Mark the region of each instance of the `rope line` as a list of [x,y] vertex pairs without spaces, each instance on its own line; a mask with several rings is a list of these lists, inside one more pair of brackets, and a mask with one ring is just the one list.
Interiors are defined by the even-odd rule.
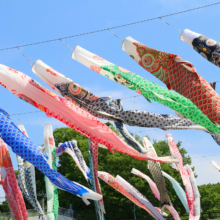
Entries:
[[[115,29],[133,25],[142,23],[159,19],[185,13],[201,9],[213,6],[220,4],[220,2],[216,2],[216,3],[206,5],[190,9],[173,13],[161,16],[156,17],[143,20],[134,22],[121,25],[111,27],[98,30],[77,34],[71,36],[61,37],[63,38],[58,38],[42,41],[37,42],[33,43],[26,44],[18,46],[16,46],[5,48],[1,48],[0,51],[13,49],[17,48],[31,46],[46,43],[48,43],[61,40],[66,39],[83,36],[86,35],[97,33],[106,31],[110,31],[110,29]],[[120,39],[119,36],[118,38]]]

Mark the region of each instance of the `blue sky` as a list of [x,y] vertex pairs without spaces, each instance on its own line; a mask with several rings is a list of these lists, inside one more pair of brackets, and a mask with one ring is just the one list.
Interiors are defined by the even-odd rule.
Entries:
[[[64,1],[23,1],[1,1],[0,14],[0,25],[1,29],[0,40],[0,48],[4,48],[88,32],[164,15],[217,2],[212,0],[207,1],[203,0],[172,0],[168,1],[164,0],[149,1],[139,0],[134,1],[128,0],[114,1],[72,1],[68,0]],[[110,96],[114,99],[137,95],[132,91],[90,70],[71,58],[71,50],[60,41],[20,48],[24,54],[34,62],[37,58],[41,60],[87,89],[99,96]],[[158,19],[153,21],[133,25],[113,30],[121,39],[130,36],[148,46],[167,52],[177,54],[184,59],[193,63],[199,73],[209,82],[220,81],[220,69],[199,56],[190,46],[179,39],[179,32]],[[199,185],[219,182],[218,172],[208,164],[212,159],[220,163],[220,155],[206,158],[199,157],[205,155],[220,154],[220,148],[207,133],[199,131],[171,131],[175,142],[182,141],[182,145],[192,158],[198,176],[197,181]],[[112,62],[165,87],[163,83],[139,66],[121,49],[121,41],[109,32],[109,31],[63,40],[72,48],[78,45]],[[220,41],[220,33],[217,23],[220,10],[220,5],[215,6],[169,17],[163,19],[181,30],[186,28]],[[65,126],[55,119],[46,117],[43,112],[16,116],[11,116],[16,124],[23,123],[29,136],[37,146],[43,144],[43,125],[50,122],[54,129]],[[45,83],[32,73],[30,63],[23,57],[18,49],[0,51],[1,64],[6,65],[25,73],[47,87]],[[10,114],[36,111],[39,110],[21,100],[5,89],[0,87],[1,100],[0,106]],[[129,110],[145,110],[165,114],[175,114],[172,110],[155,102],[149,103],[142,97],[123,99],[124,109]],[[141,136],[148,134],[151,139],[165,140],[166,132],[158,129],[148,129],[128,126],[129,130]],[[14,153],[10,150],[15,170],[17,165]],[[220,82],[215,90],[220,93]],[[5,195],[0,187],[0,197]]]

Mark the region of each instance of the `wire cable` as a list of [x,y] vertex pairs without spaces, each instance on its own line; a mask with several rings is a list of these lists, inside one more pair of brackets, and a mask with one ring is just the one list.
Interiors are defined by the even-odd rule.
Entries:
[[[0,51],[13,49],[17,48],[31,46],[46,43],[63,40],[63,39],[67,39],[82,36],[97,33],[107,31],[109,31],[113,29],[122,28],[124,27],[133,25],[142,23],[159,19],[185,13],[201,9],[213,6],[220,4],[220,2],[216,2],[216,3],[206,5],[190,9],[173,13],[161,16],[156,17],[143,20],[130,23],[125,24],[112,27],[102,29],[88,32],[77,34],[71,36],[61,37],[63,38],[58,38],[42,41],[37,42],[33,43],[26,44],[18,46],[16,46],[5,48],[1,48]],[[119,36],[118,38],[120,39]]]

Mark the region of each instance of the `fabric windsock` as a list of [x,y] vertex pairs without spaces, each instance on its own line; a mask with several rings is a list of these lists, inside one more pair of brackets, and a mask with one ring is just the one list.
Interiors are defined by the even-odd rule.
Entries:
[[184,166],[184,167],[188,174],[190,179],[194,194],[194,220],[199,220],[200,218],[201,213],[200,210],[201,212],[200,199],[200,195],[196,181],[194,174],[194,173],[189,165],[188,164]]
[[88,183],[91,189],[91,181],[90,170],[87,166],[85,161],[80,150],[77,145],[77,141],[75,140],[71,140],[73,141],[68,141],[64,143],[61,143],[59,144],[57,149],[56,150],[56,155],[59,156],[65,151],[67,153],[73,158],[77,166],[83,174]]
[[172,163],[177,161],[171,157],[157,157],[145,154],[141,154],[124,142],[122,138],[120,137],[113,131],[111,129],[88,112],[78,107],[69,101],[63,98],[48,90],[32,79],[23,73],[3,65],[0,65],[0,78],[1,84],[18,97],[23,100],[41,110],[45,112],[47,115],[52,116],[59,120],[71,128],[95,141],[108,147],[109,151],[110,150],[114,149],[122,153],[125,153],[137,159],[142,160],[153,160],[168,163]]
[[160,208],[156,207],[155,207],[163,216],[168,217],[168,214],[164,212],[162,212]]
[[172,177],[168,174],[163,171],[162,172],[163,176],[165,177],[171,182],[172,186],[181,202],[183,205],[186,211],[186,213],[190,214],[188,213],[190,213],[189,206],[187,200],[186,194],[185,192],[178,182]]
[[[156,198],[160,201],[160,193],[156,185],[151,178],[146,175],[140,171],[134,168],[133,168],[131,172],[132,173],[146,180],[148,183],[151,189],[151,190]],[[180,220],[179,214],[178,213],[174,208],[172,204],[171,205],[167,205],[167,207],[165,204],[165,207],[172,215],[174,219],[175,220]],[[161,214],[164,216],[167,216],[163,214]]]
[[[166,185],[165,184],[165,180],[162,174],[160,163],[156,163],[158,162],[153,163],[149,162],[151,163],[148,163],[148,169],[149,169],[151,174],[153,177],[155,183],[160,194],[160,206],[162,210],[163,210],[165,206],[171,206],[171,202],[168,194],[167,193]],[[142,140],[143,144],[147,151],[147,152],[152,154],[153,155],[157,155],[155,150],[153,146],[149,140],[145,137],[143,137]]]
[[[35,170],[35,169],[34,165],[33,165],[27,161],[24,161],[20,156],[16,155],[18,164],[18,172],[19,170],[18,178],[18,183],[23,195],[30,203],[33,207],[39,214],[39,215],[42,219],[43,216],[45,219],[44,212],[40,204],[37,199],[36,190]],[[25,128],[23,124],[16,125],[24,135],[25,134],[28,138],[28,135]]]
[[[76,60],[98,73],[122,85],[123,85],[136,92],[143,95],[148,101],[153,100],[162,104],[178,112],[195,123],[200,125],[206,128],[212,133],[220,133],[220,126],[212,123],[208,117],[191,101],[187,98],[181,95],[176,92],[169,90],[145,79],[121,67],[111,63],[106,60],[102,58],[97,58],[98,56],[78,46],[73,50],[72,58]],[[207,89],[211,86],[207,85]],[[211,87],[212,92],[215,92]],[[195,93],[191,93],[192,96]],[[215,104],[215,106],[219,104]]]
[[[32,71],[44,81],[53,89],[60,93],[64,97],[80,107],[81,108],[86,109],[92,114],[100,118],[123,123],[131,126],[148,127],[155,127],[160,128],[164,130],[172,129],[176,130],[183,129],[193,129],[202,130],[206,131],[207,130],[203,127],[194,123],[188,119],[182,119],[174,117],[171,115],[165,115],[143,111],[137,110],[133,110],[123,111],[123,107],[121,108],[116,108],[112,104],[111,98],[107,97],[103,97],[99,98],[94,94],[79,85],[69,78],[60,73],[49,66],[42,61],[38,60],[33,64]],[[121,100],[116,100],[117,104],[121,103]],[[109,100],[109,104],[107,103]]]
[[140,207],[147,211],[150,215],[156,219],[164,219],[162,215],[155,209],[156,210],[155,213],[151,212],[151,210],[149,210],[149,208],[144,205],[136,198],[132,195],[120,184],[118,182],[113,176],[106,172],[98,171],[98,176],[109,185],[119,192],[135,204]]
[[[193,103],[215,124],[220,124],[220,114],[218,114],[218,110],[220,107],[220,97],[218,94],[203,77],[198,74],[193,64],[185,60],[183,60],[177,55],[164,52],[145,46],[137,41],[130,37],[128,37],[123,40],[122,48],[140,65],[145,69],[167,85],[168,89],[172,89],[188,99]],[[183,114],[179,111],[175,109],[175,110],[184,116],[190,119],[188,116]]]
[[183,161],[182,156],[179,151],[179,150],[174,141],[171,134],[167,134],[166,136],[168,141],[168,143],[170,150],[171,155],[176,155],[179,159],[179,163],[176,163],[176,165],[181,176],[183,183],[185,187],[185,191],[190,212],[189,215],[189,219],[194,219],[194,202],[195,202],[194,198],[194,194],[191,182],[188,174],[185,169],[183,165]]
[[[11,215],[12,220],[28,220],[27,212],[24,200],[21,192],[19,188],[15,173],[13,167],[11,159],[6,143],[1,139],[0,140],[0,165],[1,169],[0,176],[0,183],[3,187],[9,206],[10,207]],[[0,126],[4,128],[3,129],[7,127],[7,123],[2,123],[1,121]]]
[[194,50],[198,52],[201,56],[215,65],[219,67],[220,67],[220,44],[219,42],[200,34],[189,30],[190,29],[184,29],[180,36],[180,39],[185,42],[189,44],[190,46],[194,48]]
[[2,138],[5,142],[7,144],[11,147],[13,152],[18,155],[25,160],[37,167],[43,174],[47,176],[54,185],[58,188],[62,190],[67,191],[82,198],[85,203],[89,204],[88,199],[97,200],[101,200],[102,196],[81,185],[78,183],[69,180],[59,173],[50,168],[47,162],[47,156],[39,150],[37,148],[34,144],[26,135],[22,133],[12,121],[8,113],[1,109],[0,110],[0,134]]
[[118,174],[115,179],[121,186],[123,186],[124,189],[136,199],[142,204],[149,210],[149,213],[151,213],[158,218],[160,218],[165,219],[160,215],[162,214],[158,215],[158,211],[140,192],[129,183],[120,176]]
[[[102,194],[101,191],[101,189],[98,178],[98,148],[97,143],[89,139],[88,141],[89,147],[89,161],[90,169],[91,185],[91,189],[95,192]],[[94,201],[95,207],[96,212],[97,220],[104,220],[104,212],[105,214],[104,204],[103,200],[101,201]]]
[[211,161],[210,164],[219,171],[220,171],[220,165],[215,162],[216,161]]
[[[47,216],[48,220],[57,220],[58,216],[59,201],[58,198],[58,191],[57,187],[54,186],[46,176],[45,175],[45,180],[47,199]],[[55,171],[57,170],[56,165],[56,150],[55,143],[53,135],[53,129],[52,125],[48,124],[44,125],[44,152],[48,157],[48,163],[50,167],[51,168]]]

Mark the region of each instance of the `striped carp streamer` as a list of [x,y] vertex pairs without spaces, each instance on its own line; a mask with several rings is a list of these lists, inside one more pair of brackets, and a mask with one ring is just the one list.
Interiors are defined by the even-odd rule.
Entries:
[[19,130],[9,117],[8,113],[1,109],[0,110],[0,134],[2,138],[5,142],[7,144],[11,147],[13,152],[29,162],[38,168],[43,174],[47,176],[54,185],[58,188],[69,192],[82,198],[82,199],[88,206],[89,202],[88,199],[97,200],[101,200],[102,196],[79,184],[64,177],[64,176],[50,168],[49,164],[48,166],[46,155],[41,152],[28,137]]
[[[128,54],[141,66],[160,80],[165,83],[168,89],[174,90],[190,100],[215,124],[220,124],[220,114],[218,114],[218,110],[220,107],[220,97],[207,81],[201,76],[197,72],[193,64],[187,61],[183,60],[177,55],[164,52],[145,46],[137,41],[130,37],[128,37],[123,40],[122,46],[123,50]],[[176,109],[176,111],[180,113],[190,119],[193,119],[183,114]],[[202,123],[195,122],[201,125]]]
[[[99,150],[97,143],[89,139],[88,138],[89,152],[89,163],[90,167],[91,185],[91,189],[95,192],[102,194],[100,184],[98,178],[98,148]],[[95,207],[96,212],[97,220],[102,220],[106,219],[104,217],[105,212],[103,199],[99,201],[94,201]]]
[[135,189],[128,183],[125,181],[128,184],[123,184],[124,186],[121,185],[118,181],[122,182],[120,177],[119,179],[118,175],[115,179],[112,175],[111,175],[105,172],[98,171],[98,176],[109,185],[126,197],[133,202],[133,203],[147,211],[150,215],[156,219],[161,220],[165,219],[164,218],[152,204]]
[[[169,196],[168,196],[164,177],[163,177],[160,165],[161,164],[157,162],[153,163],[149,162],[151,163],[148,163],[148,169],[149,169],[151,174],[158,189],[160,194],[160,205],[162,212],[164,208],[166,206],[171,206],[171,202]],[[142,140],[143,144],[147,151],[148,152],[156,156],[157,154],[153,146],[149,140],[145,137],[143,137]]]
[[[28,218],[25,203],[21,192],[19,188],[18,184],[14,171],[12,163],[7,146],[4,141],[0,138],[0,169],[1,167],[0,174],[0,183],[3,187],[9,206],[12,220],[28,220]],[[1,127],[6,128],[8,124],[3,124],[3,126],[1,122]]]
[[179,151],[179,150],[174,141],[171,134],[167,134],[166,136],[168,141],[168,143],[170,150],[171,155],[175,155],[178,156],[179,160],[179,163],[176,163],[177,168],[181,176],[183,183],[185,187],[185,191],[190,212],[189,215],[189,219],[194,219],[194,202],[195,202],[193,190],[191,182],[188,174],[183,166],[183,163],[182,156]]
[[[36,190],[35,171],[35,167],[30,163],[22,158],[20,156],[16,155],[18,164],[18,172],[19,170],[18,179],[18,183],[22,193],[24,196],[38,213],[39,213],[40,218],[44,217],[45,218],[42,208],[37,199]],[[24,135],[25,134],[28,138],[28,135],[25,128],[23,124],[16,125]]]
[[[47,216],[48,220],[57,220],[58,216],[59,201],[58,198],[58,191],[57,187],[54,186],[46,176],[45,175],[45,180],[47,199]],[[53,129],[52,125],[48,124],[44,125],[44,153],[48,156],[48,160],[47,161],[49,166],[55,171],[57,171],[56,160],[56,150],[55,143],[53,135]]]
[[199,220],[200,218],[201,212],[200,214],[201,209],[200,202],[200,195],[196,181],[194,174],[194,173],[189,165],[188,164],[184,166],[184,167],[188,174],[192,185],[194,196],[194,220]]
[[190,213],[189,206],[187,200],[186,194],[185,192],[178,182],[172,177],[163,171],[162,172],[163,176],[165,177],[171,182],[172,186],[181,202],[183,205],[186,211],[186,213],[190,214],[188,213]]
[[210,164],[220,172],[220,165],[215,162],[216,161],[211,161]]
[[[62,74],[52,68],[39,59],[33,64],[32,71],[44,81],[52,88],[64,97],[81,107],[88,110],[92,114],[98,117],[109,120],[113,121],[122,122],[125,124],[132,126],[147,127],[153,127],[160,128],[164,130],[173,129],[195,129],[202,130],[206,131],[206,129],[194,123],[187,119],[182,119],[174,117],[171,115],[165,115],[143,111],[136,110],[132,111],[123,111],[123,108],[115,108],[112,104],[111,98],[99,98],[95,95],[90,92]],[[116,101],[121,104],[121,99]],[[109,101],[109,104],[106,102]]]
[[10,91],[18,97],[23,100],[37,108],[45,112],[48,116],[52,116],[65,124],[71,128],[95,141],[108,147],[111,152],[113,148],[114,149],[122,153],[125,153],[137,159],[142,160],[153,160],[168,163],[172,163],[177,161],[173,157],[157,157],[145,154],[141,154],[131,147],[126,144],[121,137],[120,137],[113,131],[111,129],[88,112],[78,107],[69,101],[63,98],[48,90],[32,79],[23,73],[3,65],[0,65],[0,81],[4,87]]
[[220,67],[220,43],[212,39],[200,34],[189,30],[190,29],[186,29],[181,33],[180,38],[181,40],[187,43],[192,47],[193,47],[195,51],[196,51],[203,57],[215,65],[219,67]]
[[107,61],[102,58],[97,58],[98,56],[78,46],[73,50],[72,58],[100,74],[112,80],[121,84],[138,93],[143,95],[148,101],[153,100],[162,104],[178,112],[195,123],[200,125],[206,128],[212,133],[220,133],[220,126],[212,123],[208,117],[202,113],[202,111],[193,103],[187,98],[175,92],[162,87],[155,83],[149,81],[133,73]]
[[[146,180],[148,183],[151,189],[151,190],[156,198],[160,201],[160,193],[156,185],[151,178],[146,175],[140,171],[134,168],[133,168],[131,172],[132,173]],[[172,215],[174,219],[175,220],[180,220],[179,214],[178,213],[174,208],[172,205],[169,205],[164,207],[168,210],[169,210]],[[165,216],[164,213],[163,215]]]

